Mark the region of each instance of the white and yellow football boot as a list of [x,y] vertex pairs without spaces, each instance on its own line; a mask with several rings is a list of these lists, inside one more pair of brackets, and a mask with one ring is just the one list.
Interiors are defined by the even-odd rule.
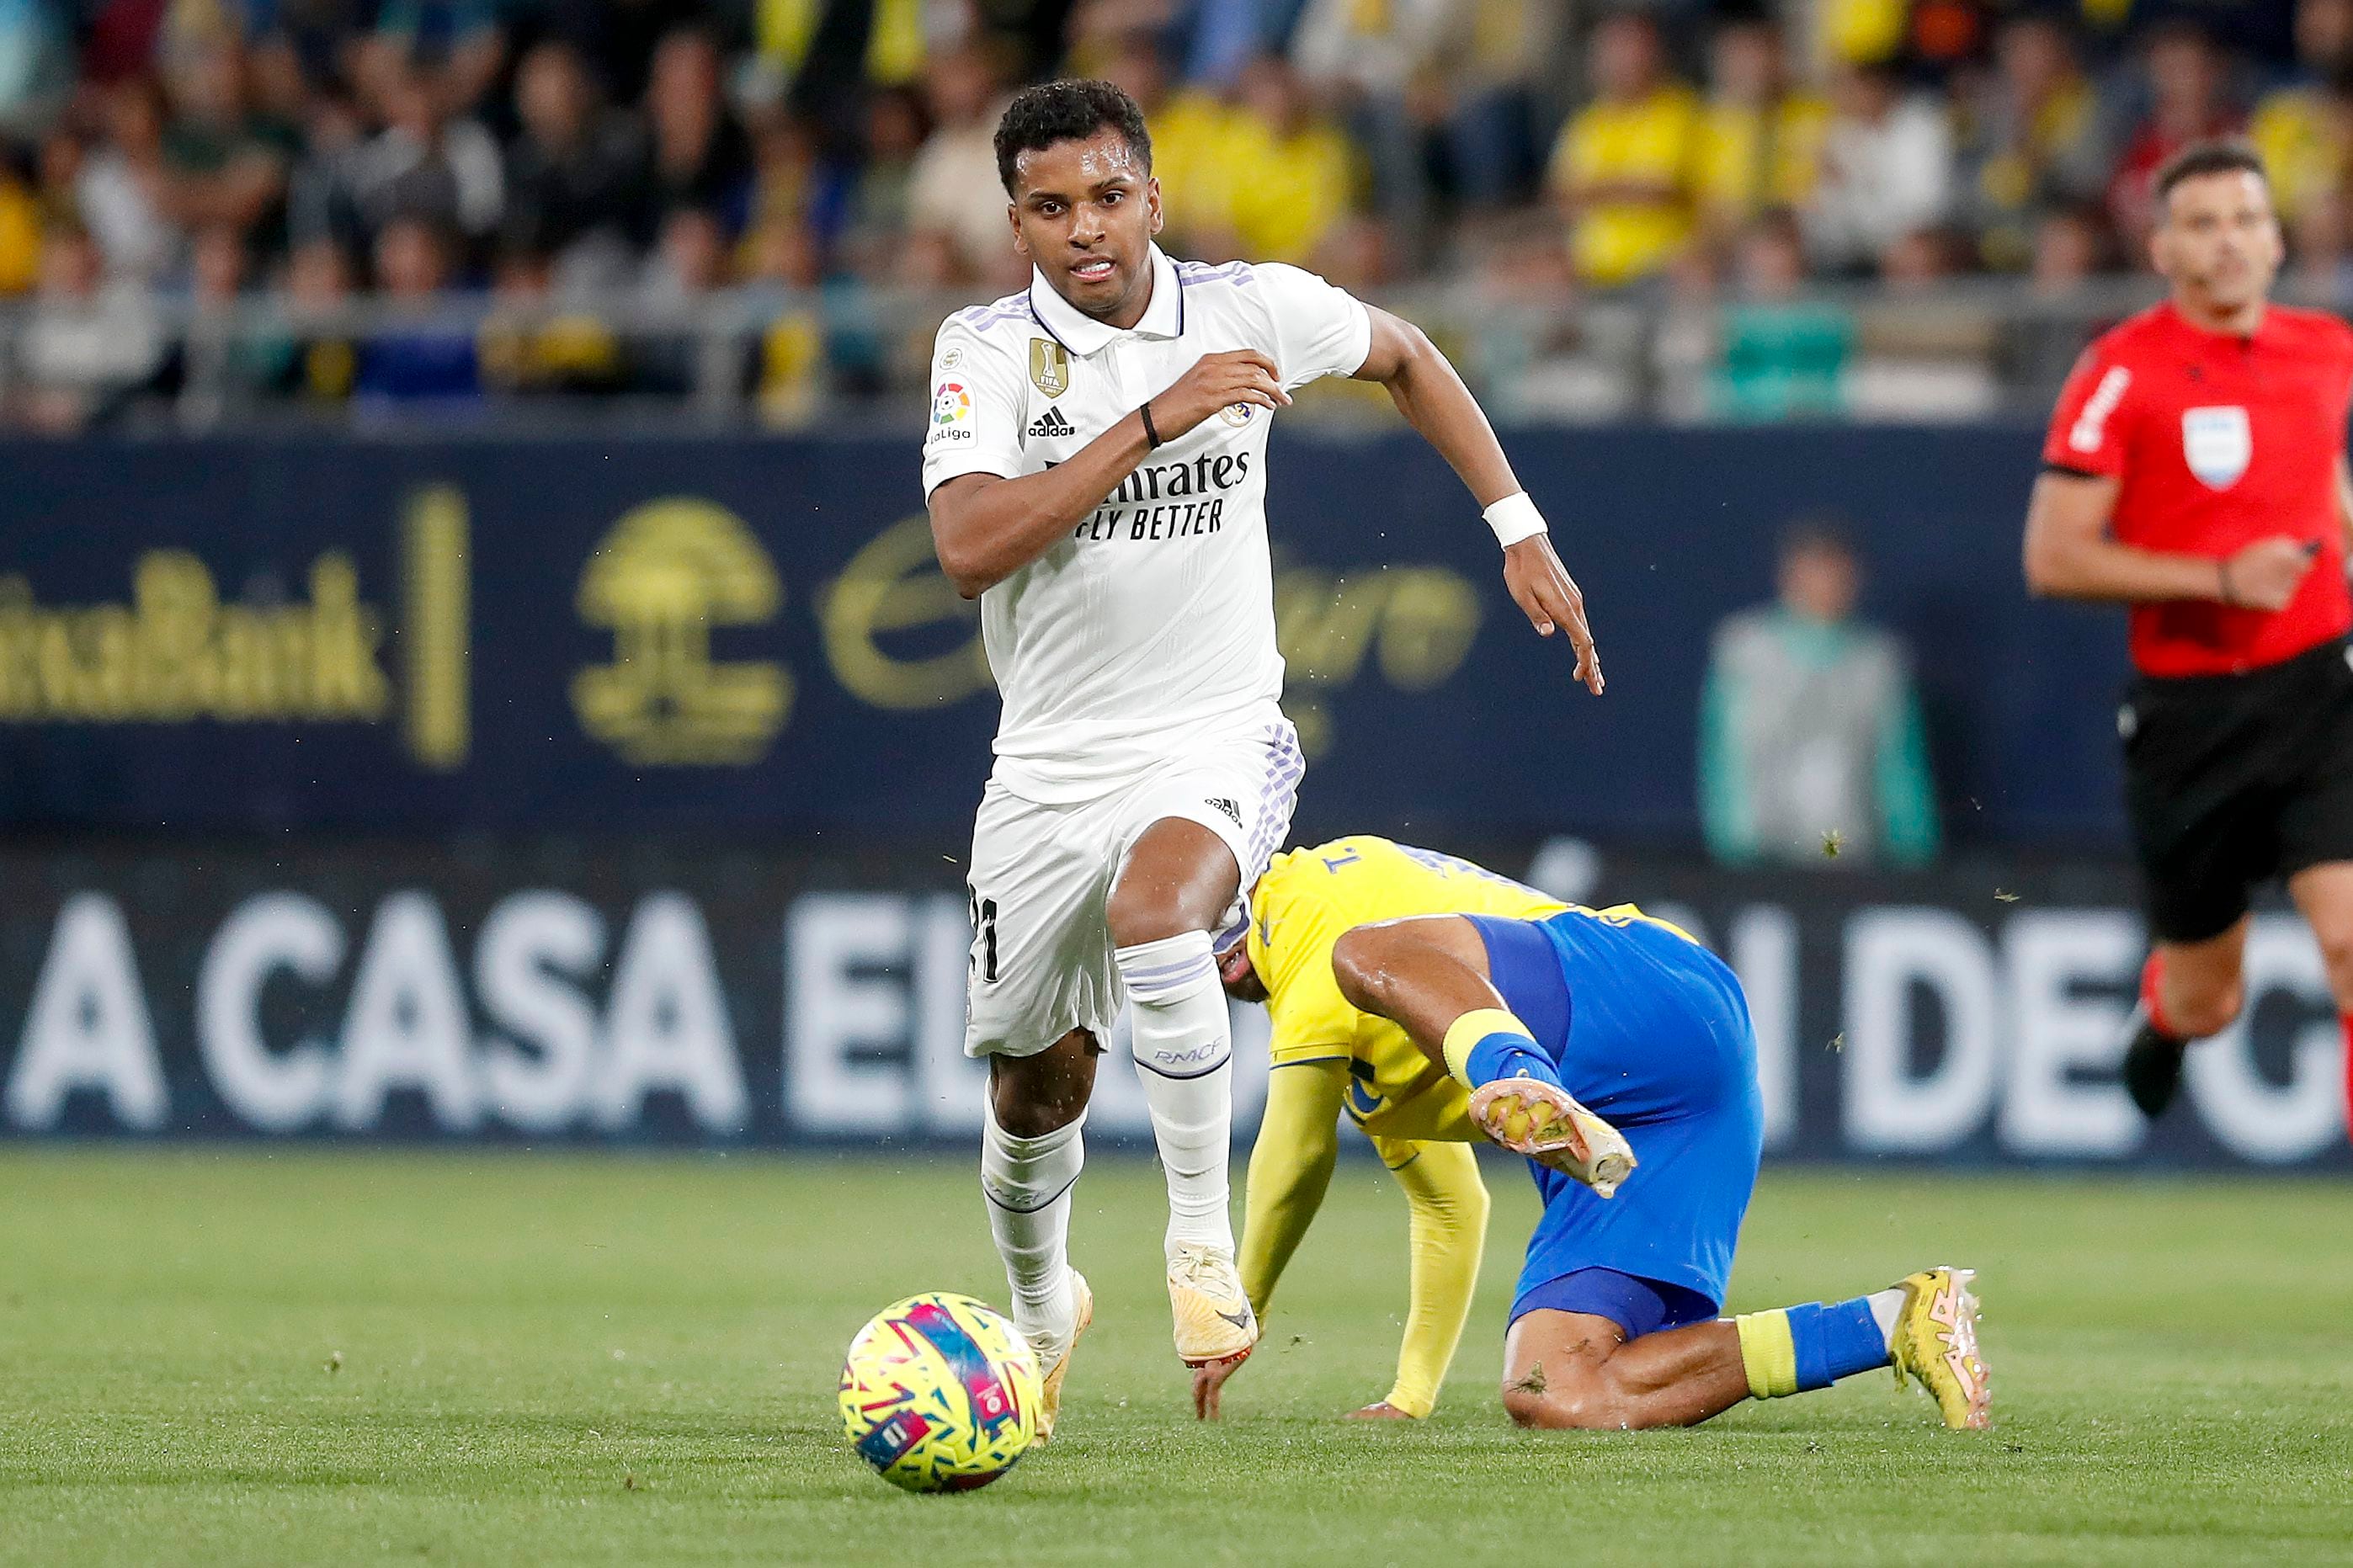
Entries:
[[1041,1374],[1039,1409],[1031,1447],[1043,1447],[1052,1438],[1058,1418],[1064,1380],[1076,1343],[1092,1323],[1092,1294],[1083,1276],[1074,1268],[1070,1270],[1070,1286],[1074,1306],[1073,1325],[1068,1336],[1058,1343],[1032,1336],[1031,1345],[1039,1357]]
[[1639,1163],[1625,1138],[1604,1119],[1586,1109],[1562,1088],[1531,1078],[1493,1079],[1474,1089],[1468,1104],[1471,1119],[1492,1142],[1587,1184],[1601,1198],[1609,1198]]
[[1909,1374],[1936,1401],[1945,1426],[1953,1429],[1984,1429],[1990,1425],[1989,1373],[1978,1347],[1980,1305],[1971,1288],[1976,1272],[1972,1269],[1940,1267],[1912,1274],[1897,1283],[1905,1297],[1890,1343],[1891,1359],[1898,1382]]
[[1167,1279],[1177,1354],[1189,1366],[1245,1358],[1257,1344],[1261,1330],[1242,1286],[1231,1251],[1198,1244],[1179,1244],[1168,1262]]

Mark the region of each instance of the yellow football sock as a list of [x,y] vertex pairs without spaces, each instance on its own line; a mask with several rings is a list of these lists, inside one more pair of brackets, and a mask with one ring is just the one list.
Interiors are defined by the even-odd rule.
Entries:
[[1449,1074],[1468,1086],[1475,1087],[1468,1076],[1467,1062],[1471,1051],[1481,1040],[1498,1033],[1514,1034],[1534,1041],[1530,1030],[1517,1016],[1507,1010],[1489,1008],[1464,1013],[1450,1026],[1442,1043],[1442,1054]]
[[1743,1363],[1752,1396],[1761,1399],[1799,1393],[1795,1342],[1786,1310],[1776,1310],[1735,1317]]

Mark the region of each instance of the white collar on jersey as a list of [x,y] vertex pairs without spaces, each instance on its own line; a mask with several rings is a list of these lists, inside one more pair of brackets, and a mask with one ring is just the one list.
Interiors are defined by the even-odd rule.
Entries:
[[[1060,296],[1035,268],[1029,293],[1032,310],[1041,325],[1071,353],[1082,358],[1093,354],[1125,333],[1078,310]],[[1132,331],[1137,336],[1172,340],[1182,335],[1184,317],[1182,289],[1175,266],[1155,244],[1149,247],[1152,292],[1145,314]]]

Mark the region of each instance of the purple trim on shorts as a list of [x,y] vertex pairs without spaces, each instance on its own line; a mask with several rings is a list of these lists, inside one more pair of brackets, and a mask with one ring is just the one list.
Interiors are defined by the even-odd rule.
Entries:
[[1268,770],[1261,785],[1254,827],[1247,841],[1250,863],[1241,868],[1245,887],[1255,881],[1282,836],[1287,833],[1299,784],[1303,775],[1304,763],[1298,747],[1295,730],[1286,721],[1270,729],[1268,738],[1270,752]]
[[1298,749],[1295,730],[1285,721],[1271,727],[1265,738],[1269,750],[1269,764],[1261,787],[1254,825],[1244,842],[1244,862],[1241,866],[1241,917],[1212,934],[1212,954],[1224,954],[1247,935],[1250,921],[1248,894],[1287,831],[1305,764]]

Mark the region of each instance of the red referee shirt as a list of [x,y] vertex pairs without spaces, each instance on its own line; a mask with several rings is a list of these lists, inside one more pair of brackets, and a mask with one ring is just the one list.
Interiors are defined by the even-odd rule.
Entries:
[[2327,313],[2270,306],[2253,337],[2212,332],[2190,324],[2168,302],[2126,320],[2086,348],[2059,398],[2042,453],[2049,468],[2120,480],[2111,532],[2121,542],[2153,550],[2222,558],[2262,537],[2283,534],[2317,543],[2316,560],[2292,601],[2278,613],[2236,608],[2209,600],[2135,605],[2130,611],[2130,652],[2142,673],[2163,677],[2240,672],[2288,659],[2353,627],[2334,474],[2346,445],[2349,399],[2353,399],[2353,328]]

